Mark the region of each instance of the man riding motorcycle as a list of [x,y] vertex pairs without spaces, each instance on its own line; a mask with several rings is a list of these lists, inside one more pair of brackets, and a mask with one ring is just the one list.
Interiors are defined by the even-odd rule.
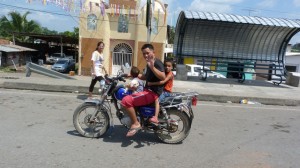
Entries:
[[[143,54],[143,56],[147,63],[144,73],[139,75],[139,79],[146,80],[145,88],[143,92],[136,93],[131,95],[129,95],[123,98],[121,103],[127,112],[132,122],[129,130],[126,136],[129,137],[135,135],[140,129],[141,131],[141,126],[138,120],[137,121],[136,113],[134,107],[139,106],[147,105],[154,102],[159,96],[162,93],[163,89],[163,85],[147,86],[147,82],[157,82],[165,79],[165,71],[163,63],[158,59],[156,59],[153,45],[149,44],[144,44],[141,49]],[[155,107],[157,111],[159,107]]]

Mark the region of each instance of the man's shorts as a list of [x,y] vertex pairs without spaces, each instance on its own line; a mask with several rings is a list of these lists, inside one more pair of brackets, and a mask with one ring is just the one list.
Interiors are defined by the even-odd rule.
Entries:
[[125,96],[122,100],[121,104],[126,108],[141,106],[147,105],[153,103],[157,98],[158,100],[158,95],[155,93],[149,90],[144,90],[143,92],[133,93],[135,94]]

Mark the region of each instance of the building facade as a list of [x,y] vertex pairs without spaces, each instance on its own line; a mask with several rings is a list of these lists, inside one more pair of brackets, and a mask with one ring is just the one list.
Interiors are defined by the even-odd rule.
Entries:
[[[91,56],[93,51],[95,51],[97,43],[102,40],[105,44],[104,53],[104,65],[110,75],[115,75],[120,68],[127,63],[131,66],[136,66],[141,70],[145,67],[146,63],[142,55],[141,49],[142,45],[148,42],[148,33],[146,25],[146,18],[147,4],[142,5],[140,0],[110,0],[108,4],[101,2],[99,4],[99,0],[87,0],[84,5],[85,7],[80,16],[79,37],[79,75],[91,75]],[[163,60],[167,29],[166,12],[165,4],[163,4],[158,0],[152,0],[151,8],[150,10],[152,14],[151,25],[151,34],[149,41],[155,47],[155,53],[157,58]]]

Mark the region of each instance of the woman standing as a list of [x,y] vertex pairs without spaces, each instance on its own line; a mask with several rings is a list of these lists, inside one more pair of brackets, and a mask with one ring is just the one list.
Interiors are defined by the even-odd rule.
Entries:
[[103,64],[104,60],[103,52],[104,46],[105,46],[103,42],[101,41],[102,42],[98,42],[96,50],[92,53],[92,59],[91,57],[92,65],[92,70],[91,68],[92,76],[92,80],[89,89],[89,93],[88,97],[91,98],[92,98],[92,94],[94,87],[98,80],[99,81],[100,81],[105,78],[104,77],[103,70],[107,75],[107,72]]

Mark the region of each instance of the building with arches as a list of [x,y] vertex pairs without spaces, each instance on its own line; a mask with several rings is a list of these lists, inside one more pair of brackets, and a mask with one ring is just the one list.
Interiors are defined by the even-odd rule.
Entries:
[[[108,70],[109,74],[114,75],[121,69],[121,66],[127,63],[132,66],[136,66],[141,70],[145,67],[146,63],[140,50],[143,44],[147,43],[146,10],[146,4],[141,4],[141,0],[110,0],[108,5],[107,3],[97,0],[86,0],[80,16],[79,33],[79,75],[90,75],[91,67],[91,57],[92,53],[95,49],[98,42],[102,40],[105,44],[104,53],[104,60],[105,58],[104,67]],[[159,0],[152,0],[151,9],[152,16],[151,23],[151,30],[150,43],[154,45],[156,57],[163,60],[167,29],[166,14],[166,5],[161,3]]]

